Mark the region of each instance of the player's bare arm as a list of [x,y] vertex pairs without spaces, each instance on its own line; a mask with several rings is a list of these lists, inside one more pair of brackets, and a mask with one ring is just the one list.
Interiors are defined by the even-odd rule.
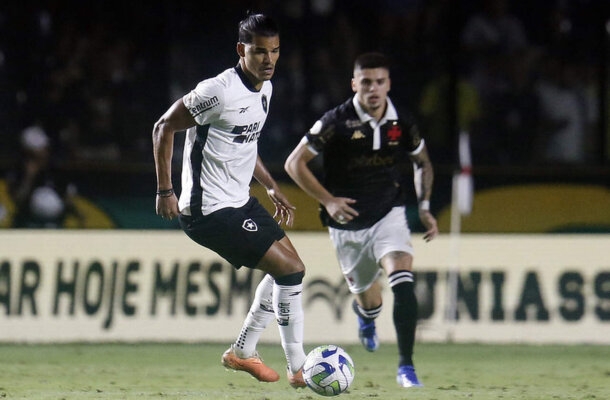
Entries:
[[436,220],[429,210],[429,203],[431,196],[434,177],[433,167],[425,144],[420,152],[410,157],[414,165],[414,183],[419,205],[419,217],[422,223],[427,229],[423,237],[427,241],[434,239],[438,234],[438,228]]
[[257,160],[254,171],[254,176],[257,181],[266,188],[268,195],[275,207],[275,212],[273,216],[278,222],[280,224],[284,223],[288,226],[292,226],[294,219],[294,211],[296,208],[289,201],[281,191],[275,180],[274,180],[259,155],[257,156]]
[[184,130],[197,124],[183,103],[181,98],[172,105],[154,125],[152,135],[154,156],[157,180],[156,213],[165,219],[171,219],[175,217],[179,214],[178,203],[177,197],[173,192],[171,177],[171,163],[173,152],[174,136],[176,132]]
[[316,156],[313,152],[309,150],[307,143],[300,143],[288,157],[285,163],[285,169],[294,182],[304,191],[323,205],[331,218],[335,219],[338,223],[346,223],[354,218],[358,216],[358,212],[349,205],[356,203],[356,200],[349,198],[333,196],[319,181],[308,166],[308,163]]

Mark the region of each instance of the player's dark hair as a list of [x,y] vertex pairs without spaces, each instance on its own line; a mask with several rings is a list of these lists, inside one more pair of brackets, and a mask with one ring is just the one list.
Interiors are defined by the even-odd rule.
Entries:
[[368,53],[364,53],[358,56],[355,61],[354,66],[354,70],[359,69],[384,68],[389,70],[391,64],[390,60],[387,56],[382,53],[374,52],[370,52]]
[[263,14],[250,14],[239,23],[238,38],[239,42],[248,44],[252,43],[254,35],[255,36],[271,37],[279,35],[279,28],[275,21],[270,17]]

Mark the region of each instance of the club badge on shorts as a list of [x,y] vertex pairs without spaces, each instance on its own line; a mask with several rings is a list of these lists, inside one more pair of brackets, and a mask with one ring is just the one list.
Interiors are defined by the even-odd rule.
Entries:
[[254,232],[258,230],[258,228],[255,222],[251,219],[247,219],[243,221],[242,228],[247,231]]

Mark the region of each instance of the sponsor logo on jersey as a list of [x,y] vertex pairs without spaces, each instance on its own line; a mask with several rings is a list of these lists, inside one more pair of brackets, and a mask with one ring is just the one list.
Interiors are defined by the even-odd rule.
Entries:
[[268,101],[267,96],[263,94],[261,98],[261,101],[264,112],[267,113],[268,109]]
[[258,228],[255,222],[251,219],[247,219],[243,221],[242,228],[247,231],[251,232],[255,232],[259,229]]
[[349,128],[355,128],[359,127],[363,125],[362,121],[358,119],[359,120],[346,120],[345,123],[346,127]]
[[359,130],[357,130],[352,134],[351,139],[352,140],[364,139],[365,137],[365,135]]
[[359,168],[380,167],[388,167],[394,165],[395,161],[393,156],[381,156],[377,154],[372,155],[374,156],[363,156],[357,157],[352,159],[347,166],[348,170]]
[[217,96],[212,97],[206,100],[201,103],[197,104],[193,107],[190,108],[191,115],[196,116],[213,108],[219,105],[220,104],[219,100]]
[[239,126],[235,126],[231,132],[233,134],[237,135],[233,140],[234,143],[249,143],[258,140],[262,126],[262,122],[257,122],[247,125]]
[[249,106],[245,107],[243,107],[239,108],[239,114],[242,114],[248,111],[249,110]]

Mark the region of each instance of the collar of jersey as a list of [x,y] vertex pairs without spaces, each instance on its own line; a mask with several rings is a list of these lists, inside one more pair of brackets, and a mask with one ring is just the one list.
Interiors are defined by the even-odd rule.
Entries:
[[254,86],[248,78],[244,71],[242,69],[240,64],[238,63],[236,67],[234,68],[246,88],[252,92],[260,92]]
[[377,123],[371,115],[365,112],[357,100],[356,94],[353,96],[352,102],[354,106],[356,112],[360,120],[364,123],[373,121],[373,125],[379,126],[384,124],[389,120],[394,120],[398,119],[396,110],[392,102],[388,96],[387,99],[387,106],[386,111],[382,119]]

